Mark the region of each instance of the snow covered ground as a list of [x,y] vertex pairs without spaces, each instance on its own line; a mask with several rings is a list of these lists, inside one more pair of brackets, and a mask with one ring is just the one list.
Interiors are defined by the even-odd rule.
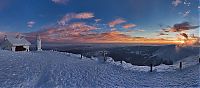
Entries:
[[93,59],[88,58],[80,59],[80,55],[77,55],[52,51],[30,52],[13,52],[0,50],[0,87],[25,87],[23,88],[32,87],[40,87],[44,88],[59,87],[93,87],[91,88],[98,87],[157,87],[200,87],[200,64],[198,64],[198,56],[191,56],[182,60],[183,62],[183,69],[181,70],[178,69],[179,64],[178,62],[170,66],[162,65],[154,67],[154,72],[149,72],[150,67],[144,66],[134,66],[128,63],[124,62],[120,63],[121,62],[114,62],[110,57],[106,63],[96,58],[91,58]]

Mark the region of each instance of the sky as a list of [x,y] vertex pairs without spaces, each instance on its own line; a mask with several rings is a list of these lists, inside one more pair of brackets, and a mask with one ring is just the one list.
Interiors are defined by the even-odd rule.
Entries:
[[36,35],[40,35],[43,41],[47,42],[70,43],[162,43],[166,44],[177,43],[182,43],[186,40],[196,40],[199,36],[199,22],[200,0],[0,0],[0,36],[2,37],[5,35],[24,34],[29,40],[33,40]]

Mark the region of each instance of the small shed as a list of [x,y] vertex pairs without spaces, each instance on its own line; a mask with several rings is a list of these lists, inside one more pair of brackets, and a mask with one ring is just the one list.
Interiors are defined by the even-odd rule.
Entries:
[[19,35],[15,36],[17,37],[9,36],[5,35],[3,43],[1,44],[1,48],[4,50],[19,51],[29,51],[29,46],[30,48],[31,43],[24,38],[23,36]]

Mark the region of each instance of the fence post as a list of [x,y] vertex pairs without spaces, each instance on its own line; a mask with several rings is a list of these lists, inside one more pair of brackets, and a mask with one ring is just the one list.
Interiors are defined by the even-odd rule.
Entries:
[[179,65],[181,71],[182,67],[182,62],[180,62],[180,67]]
[[81,52],[81,60],[83,56]]
[[150,67],[150,72],[154,71],[153,70],[153,64],[151,64]]
[[200,62],[200,56],[199,58],[199,64]]
[[105,51],[103,51],[104,63],[106,60]]

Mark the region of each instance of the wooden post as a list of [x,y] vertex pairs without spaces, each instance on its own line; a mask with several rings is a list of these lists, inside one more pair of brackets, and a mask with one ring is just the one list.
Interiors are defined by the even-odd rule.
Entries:
[[199,64],[200,62],[200,56],[199,58]]
[[180,62],[180,71],[182,68],[182,62]]
[[154,71],[153,70],[153,64],[151,64],[150,67],[150,72]]
[[83,58],[84,50],[81,50],[80,55],[82,56],[80,58],[82,59]]
[[104,63],[106,60],[105,51],[103,51]]
[[81,60],[83,56],[81,52]]

